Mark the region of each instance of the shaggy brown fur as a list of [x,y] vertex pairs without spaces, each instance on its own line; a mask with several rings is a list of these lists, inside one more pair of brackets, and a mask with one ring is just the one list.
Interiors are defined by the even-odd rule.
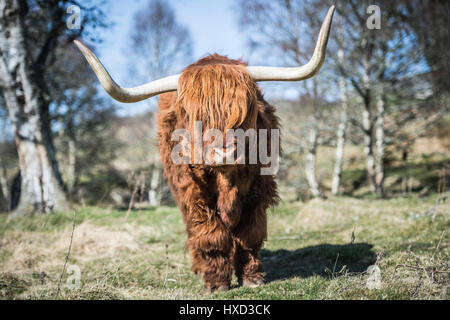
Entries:
[[230,128],[278,129],[279,125],[272,106],[265,101],[255,82],[251,79],[242,62],[214,54],[202,59],[185,69],[180,78],[178,92],[162,94],[159,104],[158,127],[159,148],[165,171],[171,190],[182,213],[188,237],[187,243],[193,260],[192,270],[202,275],[207,290],[228,289],[234,271],[240,283],[248,285],[257,285],[263,282],[262,264],[259,252],[267,235],[266,209],[278,201],[277,186],[273,176],[260,175],[261,164],[249,165],[233,165],[214,167],[202,165],[174,164],[171,159],[171,150],[179,142],[171,141],[171,135],[174,130],[180,128],[192,130],[193,122],[200,119],[205,128],[215,128],[223,131]]

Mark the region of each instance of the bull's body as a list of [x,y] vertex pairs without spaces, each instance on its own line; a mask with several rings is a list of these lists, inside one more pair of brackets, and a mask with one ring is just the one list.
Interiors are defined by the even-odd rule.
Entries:
[[[171,153],[177,141],[172,141],[171,136],[175,129],[189,128],[188,119],[178,116],[186,101],[179,102],[178,92],[162,94],[159,106],[158,126],[159,148],[166,175],[173,195],[182,213],[188,237],[188,245],[193,261],[193,271],[202,275],[207,289],[223,289],[229,286],[234,269],[239,281],[248,285],[260,284],[263,280],[262,267],[259,251],[267,236],[266,209],[277,202],[277,186],[273,175],[260,175],[260,164],[249,164],[233,166],[213,167],[202,165],[174,164],[171,158]],[[278,120],[274,114],[274,108],[265,101],[255,84],[249,83],[233,89],[235,93],[226,100],[219,101],[217,108],[227,108],[235,99],[239,99],[241,94],[253,94],[257,109],[257,115],[255,124],[257,129],[278,129]],[[209,69],[211,73],[223,72],[217,83],[210,83],[211,91],[220,87],[229,87],[229,83],[223,83],[231,72],[246,72],[244,68],[237,68],[240,62],[215,55],[206,58],[187,68],[180,79],[189,82],[195,67],[209,65],[218,67]],[[202,72],[199,77],[196,73],[197,83],[209,77],[208,72]],[[194,86],[189,90],[202,91]],[[257,88],[254,91],[246,88]]]

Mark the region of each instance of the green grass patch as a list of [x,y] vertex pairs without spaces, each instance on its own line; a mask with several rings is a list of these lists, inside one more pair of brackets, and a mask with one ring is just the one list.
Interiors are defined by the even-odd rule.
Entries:
[[[201,278],[190,271],[191,260],[185,248],[185,228],[177,207],[163,207],[134,210],[127,216],[127,211],[108,208],[88,207],[77,209],[76,224],[69,264],[80,269],[80,287],[68,288],[72,274],[67,272],[63,276],[60,299],[333,299],[443,299],[448,298],[450,252],[449,248],[450,206],[449,202],[441,202],[435,207],[437,195],[426,197],[401,197],[384,200],[367,198],[335,197],[325,200],[316,199],[307,203],[285,203],[268,211],[268,240],[261,252],[267,283],[259,288],[240,288],[234,278],[231,290],[222,294],[204,295]],[[55,299],[60,275],[72,232],[73,212],[66,212],[10,220],[4,215],[0,215],[0,298],[5,299]],[[375,264],[380,269],[380,288],[368,288],[368,267]]]

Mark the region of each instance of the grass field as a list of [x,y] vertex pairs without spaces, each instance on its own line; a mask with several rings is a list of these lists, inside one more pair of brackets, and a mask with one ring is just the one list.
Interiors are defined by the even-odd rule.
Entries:
[[[4,299],[135,299],[394,299],[449,299],[450,244],[449,240],[450,214],[450,201],[437,201],[439,196],[433,195],[425,198],[413,197],[382,200],[349,198],[345,197],[283,204],[269,211],[269,236],[262,253],[267,285],[254,289],[238,287],[234,279],[232,291],[214,295],[204,295],[201,279],[190,271],[190,257],[185,248],[185,233],[180,214],[175,207],[163,207],[132,211],[125,221],[126,212],[92,207],[78,208],[76,222],[67,270],[71,273],[75,264],[80,270],[80,287],[68,288],[67,282],[73,274],[63,274],[59,296],[57,289],[71,237],[73,216],[71,212],[10,220],[4,215],[0,215],[0,297]],[[375,264],[379,267],[381,282],[371,281],[378,275],[367,271],[368,267]],[[379,283],[379,288],[368,288],[368,284]]]

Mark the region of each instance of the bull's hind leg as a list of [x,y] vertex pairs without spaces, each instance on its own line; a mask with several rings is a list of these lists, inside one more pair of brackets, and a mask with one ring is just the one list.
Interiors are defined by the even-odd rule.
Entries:
[[189,223],[188,228],[188,244],[193,261],[192,269],[195,273],[200,274],[203,278],[206,293],[217,291],[225,291],[229,289],[231,281],[233,269],[232,259],[233,245],[233,241],[230,233],[228,230],[216,215],[205,217],[204,221],[195,220]]
[[240,284],[246,286],[255,287],[264,283],[264,276],[262,268],[262,263],[260,255],[260,250],[267,236],[267,222],[265,210],[258,209],[243,215],[239,224],[234,232],[236,247],[234,259],[235,272]]

